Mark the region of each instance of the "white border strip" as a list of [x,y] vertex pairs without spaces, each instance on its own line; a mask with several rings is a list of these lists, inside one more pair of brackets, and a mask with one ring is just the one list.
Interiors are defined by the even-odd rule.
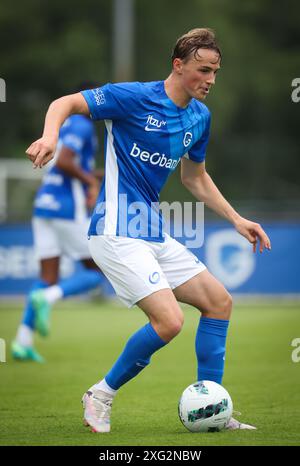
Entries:
[[106,207],[105,220],[105,224],[103,234],[106,235],[116,235],[117,230],[118,210],[118,170],[117,157],[114,146],[114,139],[112,131],[112,120],[104,120],[107,131],[106,163],[105,164],[105,199]]

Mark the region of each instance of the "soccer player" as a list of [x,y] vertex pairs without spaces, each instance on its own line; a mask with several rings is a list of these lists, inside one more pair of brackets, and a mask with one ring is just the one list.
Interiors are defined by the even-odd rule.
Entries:
[[[28,296],[22,320],[11,348],[12,356],[16,359],[43,362],[43,358],[32,345],[35,329],[43,336],[49,335],[49,321],[51,306],[59,299],[85,292],[102,284],[104,277],[91,257],[88,247],[87,235],[89,220],[89,209],[94,207],[99,191],[100,182],[103,175],[100,170],[94,171],[95,155],[98,143],[94,126],[91,120],[87,116],[78,114],[68,117],[60,130],[58,143],[54,161],[45,176],[35,198],[32,224],[34,237],[34,243],[37,255],[40,262],[40,278],[34,285]],[[59,269],[60,259],[63,254],[80,261],[83,265],[82,270],[67,279],[59,281]],[[79,89],[91,87],[82,84]]]
[[[210,112],[203,102],[211,90],[221,63],[221,54],[212,29],[193,29],[178,39],[173,51],[171,72],[165,81],[108,84],[102,87],[63,97],[53,102],[47,112],[43,135],[26,150],[35,167],[42,167],[53,157],[60,125],[72,113],[90,114],[93,120],[105,120],[106,140],[105,179],[99,196],[89,229],[89,245],[93,258],[113,285],[118,296],[129,308],[135,304],[149,317],[149,323],[132,335],[117,360],[106,375],[83,394],[84,420],[95,432],[109,432],[112,401],[120,387],[136,376],[149,364],[152,354],[161,349],[180,332],[183,324],[183,314],[178,302],[188,303],[201,312],[195,345],[198,367],[197,380],[208,379],[221,384],[224,368],[226,338],[233,300],[224,287],[193,254],[163,231],[161,214],[157,208],[160,192],[168,177],[181,161],[181,180],[194,196],[234,225],[237,231],[253,244],[254,253],[258,242],[260,252],[271,247],[269,238],[260,225],[240,216],[224,198],[205,169],[205,159],[210,127]],[[255,428],[232,418],[227,425],[228,429]]]

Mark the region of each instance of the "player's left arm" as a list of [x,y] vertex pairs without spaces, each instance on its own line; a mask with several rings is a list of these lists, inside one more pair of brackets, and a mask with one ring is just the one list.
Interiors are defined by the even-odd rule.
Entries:
[[205,169],[205,162],[198,163],[186,158],[182,158],[181,165],[181,180],[184,186],[193,194],[196,199],[205,203],[205,204],[219,215],[223,217],[233,224],[237,231],[246,238],[253,244],[253,252],[255,252],[257,243],[258,241],[260,244],[259,249],[261,253],[265,248],[271,250],[271,243],[269,238],[261,226],[258,224],[240,216],[223,196]]

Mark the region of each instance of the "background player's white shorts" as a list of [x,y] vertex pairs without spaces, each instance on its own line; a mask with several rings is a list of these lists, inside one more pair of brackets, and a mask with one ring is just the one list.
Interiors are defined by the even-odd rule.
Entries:
[[165,243],[151,242],[126,237],[107,235],[100,236],[90,236],[88,243],[92,257],[111,283],[122,302],[131,307],[138,301],[154,292],[167,288],[174,289],[207,268],[184,246],[170,236],[165,234]]
[[39,217],[33,217],[32,222],[35,250],[38,259],[44,259],[56,257],[64,254],[76,260],[84,259],[91,257],[89,252],[87,235],[89,223],[89,219],[86,219],[80,222],[71,220],[45,218]]

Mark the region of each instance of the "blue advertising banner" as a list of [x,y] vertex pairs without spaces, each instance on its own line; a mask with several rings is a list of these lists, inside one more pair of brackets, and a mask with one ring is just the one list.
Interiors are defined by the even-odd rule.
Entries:
[[[192,251],[199,259],[205,263],[209,271],[224,284],[228,290],[235,293],[258,294],[300,294],[300,224],[272,223],[264,226],[272,242],[272,250],[253,254],[251,245],[231,227],[226,224],[207,224],[205,228],[204,243],[201,248],[192,249]],[[38,264],[35,258],[30,225],[5,225],[0,227],[0,295],[10,295],[25,294],[37,276],[38,270]],[[61,276],[65,278],[75,272],[78,265],[68,258],[63,258],[61,266]],[[183,237],[181,242],[185,242]]]
[[269,294],[300,294],[300,224],[273,223],[263,225],[271,241],[272,247],[271,251],[266,250],[262,253],[252,251],[252,245],[232,228],[222,224],[210,225],[205,229],[204,247],[194,252],[206,265],[209,271],[224,284],[229,291],[238,293]]

